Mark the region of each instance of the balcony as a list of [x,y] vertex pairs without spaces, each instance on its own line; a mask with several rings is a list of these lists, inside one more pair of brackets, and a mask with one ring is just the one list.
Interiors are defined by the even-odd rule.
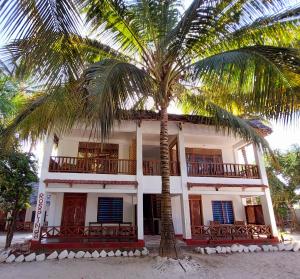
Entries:
[[239,178],[243,178],[256,179],[260,178],[258,167],[257,165],[225,163],[207,163],[191,162],[187,162],[187,166],[188,176],[197,177],[218,177]]
[[[51,156],[49,166],[49,172],[81,173],[110,174],[115,174],[136,175],[136,160],[122,159],[82,158],[78,157]],[[228,163],[208,163],[190,162],[187,162],[187,170],[188,176],[195,177],[217,177],[240,178],[256,179],[260,178],[259,173],[258,166],[254,165],[248,165]],[[159,160],[143,160],[143,174],[150,176],[161,176],[161,166]],[[170,176],[180,176],[180,163],[177,161],[170,161]]]
[[108,174],[117,174],[136,175],[136,161],[127,159],[111,159],[87,158],[71,157],[55,156],[51,156],[50,161],[49,168],[49,172],[55,172],[78,173],[85,173]]

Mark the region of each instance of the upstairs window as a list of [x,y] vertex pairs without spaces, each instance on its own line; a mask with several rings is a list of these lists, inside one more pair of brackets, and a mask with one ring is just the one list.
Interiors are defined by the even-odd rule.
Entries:
[[97,222],[102,223],[122,223],[123,221],[123,198],[99,197],[101,198],[98,198],[98,207],[97,218]]
[[234,219],[233,206],[232,201],[212,201],[213,217],[214,221],[218,221],[221,224],[232,224],[234,223]]
[[107,159],[117,159],[118,157],[118,144],[105,144],[89,142],[79,142],[78,153],[78,157],[83,158]]

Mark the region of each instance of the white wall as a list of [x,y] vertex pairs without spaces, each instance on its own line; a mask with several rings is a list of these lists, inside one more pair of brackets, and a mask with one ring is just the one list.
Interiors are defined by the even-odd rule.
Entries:
[[180,195],[176,195],[171,197],[172,215],[173,222],[175,234],[180,234],[180,236],[183,232],[182,227],[182,223],[181,206]]
[[203,195],[201,196],[202,200],[203,219],[204,225],[209,225],[209,222],[213,220],[212,201],[217,200],[232,201],[233,205],[234,215],[235,220],[239,221],[246,220],[245,211],[244,206],[243,206],[241,197],[238,195]]

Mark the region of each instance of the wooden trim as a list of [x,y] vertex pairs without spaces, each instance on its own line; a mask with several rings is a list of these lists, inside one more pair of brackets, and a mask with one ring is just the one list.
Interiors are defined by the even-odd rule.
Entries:
[[67,184],[71,185],[76,184],[87,184],[96,185],[100,184],[105,185],[132,185],[136,187],[138,186],[138,182],[136,181],[119,181],[101,180],[77,180],[59,179],[45,179],[44,182],[46,185],[47,188],[49,183]]
[[194,187],[213,187],[217,190],[220,188],[228,188],[226,187],[233,188],[264,188],[262,189],[268,188],[268,186],[261,184],[233,184],[235,185],[229,184],[216,184],[198,183],[194,183],[188,182],[187,185],[188,190],[189,190]]

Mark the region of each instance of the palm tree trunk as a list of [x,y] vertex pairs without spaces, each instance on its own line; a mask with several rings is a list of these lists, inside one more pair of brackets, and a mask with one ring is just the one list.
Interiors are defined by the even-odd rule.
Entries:
[[167,108],[165,107],[160,110],[161,115],[160,138],[160,150],[161,170],[162,186],[161,209],[161,238],[159,250],[159,255],[163,257],[168,257],[177,258],[178,256],[175,236],[172,218],[171,198],[170,191],[170,178],[169,155],[168,132],[168,119]]

